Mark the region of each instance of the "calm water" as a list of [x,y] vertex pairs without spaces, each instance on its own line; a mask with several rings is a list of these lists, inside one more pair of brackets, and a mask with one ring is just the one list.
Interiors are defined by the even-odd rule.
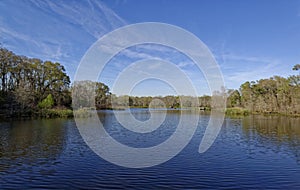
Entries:
[[[141,169],[131,169],[113,165],[99,157],[84,144],[73,119],[65,119],[37,120],[0,122],[0,189],[12,188],[16,189],[33,188],[71,188],[106,189],[110,188],[117,189],[131,188],[138,189],[193,189],[208,188],[219,189],[238,188],[300,189],[300,118],[252,116],[244,118],[226,118],[220,134],[211,148],[203,154],[198,154],[198,148],[210,115],[201,115],[197,131],[190,142],[182,152],[167,162],[157,166]],[[153,132],[148,134],[139,134],[130,132],[119,125],[111,111],[101,111],[99,116],[109,134],[122,143],[135,147],[148,147],[156,145],[166,140],[174,131],[180,117],[179,111],[169,111],[163,125]],[[133,110],[132,114],[141,121],[149,119],[150,114],[145,110]],[[125,115],[130,112],[122,111]],[[127,155],[123,155],[125,160]]]

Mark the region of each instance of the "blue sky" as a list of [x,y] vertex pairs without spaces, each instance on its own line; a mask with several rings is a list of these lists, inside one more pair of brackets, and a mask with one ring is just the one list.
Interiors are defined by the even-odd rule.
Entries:
[[[7,48],[18,54],[49,60],[58,61],[65,66],[69,75],[73,77],[80,60],[88,48],[102,36],[107,33],[122,26],[142,22],[160,22],[172,24],[183,28],[193,33],[205,43],[212,52],[221,68],[227,88],[237,88],[245,81],[270,77],[274,75],[287,76],[293,74],[292,66],[300,62],[300,1],[270,0],[205,0],[160,0],[146,1],[134,0],[98,1],[56,0],[52,1],[28,0],[21,1],[15,0],[0,0],[0,42]],[[179,65],[193,81],[199,94],[208,94],[207,88],[201,72],[197,70],[180,54],[174,54],[172,61]],[[117,74],[135,59],[129,59],[119,54],[107,67],[99,79],[111,87]],[[149,80],[142,83],[133,90],[133,95],[165,95],[173,92],[168,85],[158,81]],[[134,47],[141,53],[163,57],[165,56],[157,51],[152,51],[142,47]]]

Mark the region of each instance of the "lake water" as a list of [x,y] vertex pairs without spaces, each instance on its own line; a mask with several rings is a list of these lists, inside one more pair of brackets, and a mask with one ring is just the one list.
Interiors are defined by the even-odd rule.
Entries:
[[[34,188],[53,188],[64,189],[69,188],[102,189],[127,189],[199,189],[203,188],[222,189],[246,188],[261,189],[300,189],[300,118],[294,118],[274,116],[260,116],[256,115],[243,118],[225,118],[221,131],[212,147],[203,154],[198,153],[198,148],[210,116],[206,114],[201,114],[197,129],[191,141],[177,156],[162,164],[147,168],[135,169],[122,167],[109,163],[98,156],[86,145],[81,137],[73,119],[59,119],[16,121],[6,121],[0,122],[0,189],[11,188],[15,189]],[[169,111],[162,126],[151,133],[140,134],[129,132],[118,123],[112,111],[100,111],[99,116],[107,132],[121,143],[134,147],[150,147],[164,142],[175,130],[180,117],[180,111]],[[142,121],[149,119],[150,115],[148,110],[131,110],[135,118]],[[129,114],[129,111],[123,111],[123,115]],[[122,156],[126,159],[126,155]]]

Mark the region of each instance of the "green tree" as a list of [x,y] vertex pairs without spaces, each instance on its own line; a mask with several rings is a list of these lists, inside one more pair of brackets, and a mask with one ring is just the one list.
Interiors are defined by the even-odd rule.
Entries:
[[298,64],[294,66],[293,69],[293,70],[298,71],[299,69],[299,74],[297,75],[292,75],[287,79],[289,80],[291,85],[296,86],[298,86],[299,88],[300,84],[300,64]]
[[51,109],[53,107],[54,103],[54,102],[53,98],[51,94],[49,94],[45,99],[40,102],[39,101],[38,107],[42,109]]
[[202,107],[207,108],[211,108],[211,96],[205,95],[200,97],[199,98],[199,106]]
[[241,97],[241,103],[243,107],[249,110],[253,111],[252,94],[252,92],[251,83],[247,81],[248,82],[243,83],[240,87]]
[[238,90],[228,90],[227,94],[229,94],[227,98],[227,107],[237,107],[241,106],[241,98],[240,94]]
[[35,58],[28,58],[24,56],[17,55],[10,51],[4,48],[0,48],[0,108],[5,111],[5,110],[9,109],[10,113],[17,112],[23,112],[27,110],[29,111],[38,108],[38,104],[47,97],[48,94],[52,94],[55,106],[61,106],[66,107],[70,105],[71,100],[69,88],[70,80],[66,73],[64,68],[61,64],[48,61],[44,62],[42,60]]
[[96,94],[95,100],[96,102],[96,107],[97,109],[101,109],[108,108],[110,104],[110,100],[109,98],[111,94],[109,90],[109,87],[103,83],[99,82],[96,82],[95,88]]
[[300,70],[300,64],[296,64],[295,66],[294,64],[293,70],[297,70],[296,71]]
[[[76,108],[85,107],[91,108],[89,107],[95,107],[98,109],[102,109],[111,107],[110,102],[111,97],[111,93],[109,91],[109,87],[103,83],[90,81],[88,80],[84,80],[86,81],[78,81],[74,82],[74,84],[72,88],[72,97],[76,99],[76,102],[73,102],[73,108],[78,109]],[[96,98],[91,98],[90,96],[94,96]]]

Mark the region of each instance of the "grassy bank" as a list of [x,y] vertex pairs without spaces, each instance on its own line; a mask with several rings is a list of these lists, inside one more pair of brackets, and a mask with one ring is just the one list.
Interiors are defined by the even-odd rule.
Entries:
[[73,117],[73,111],[70,109],[44,109],[37,111],[35,114],[35,116],[45,118],[69,118]]
[[260,115],[270,116],[271,115],[285,116],[296,117],[300,117],[300,114],[297,114],[285,112],[252,112],[246,109],[238,107],[235,107],[231,108],[226,108],[226,115],[231,116],[246,116],[251,114]]
[[252,114],[258,115],[273,116],[271,115],[278,116],[278,115],[281,116],[296,117],[300,117],[300,114],[291,113],[285,112],[253,112]]
[[246,109],[238,107],[234,107],[232,108],[226,108],[226,112],[225,110],[226,115],[233,116],[246,116],[250,114],[250,111]]
[[81,109],[74,110],[74,116],[78,118],[82,118],[91,117],[92,115],[92,111],[95,111],[95,109],[89,108],[79,108]]

